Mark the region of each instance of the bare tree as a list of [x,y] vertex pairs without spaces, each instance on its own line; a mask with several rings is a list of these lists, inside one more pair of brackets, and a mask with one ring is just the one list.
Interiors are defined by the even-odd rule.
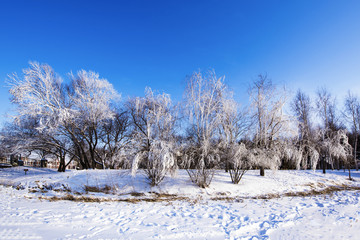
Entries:
[[323,121],[323,125],[325,129],[327,129],[331,131],[336,131],[343,128],[343,126],[341,122],[337,113],[336,104],[336,99],[332,97],[331,93],[325,88],[324,87],[319,89],[318,88],[317,94],[316,105],[318,113],[318,115],[321,119]]
[[329,109],[331,106],[333,102],[331,95],[326,88],[319,88],[317,92],[317,99],[316,104],[318,112],[319,117],[322,119],[324,126],[325,129],[328,129],[330,125],[329,122]]
[[299,139],[302,141],[307,141],[312,138],[311,137],[311,124],[310,120],[311,110],[311,102],[309,96],[308,96],[303,92],[299,89],[294,99],[293,100],[291,107],[298,120],[299,128]]
[[131,137],[130,134],[130,121],[129,114],[126,110],[116,106],[115,110],[115,114],[114,118],[106,120],[101,126],[100,133],[101,143],[100,149],[96,152],[98,156],[102,161],[105,166],[112,169],[122,167],[129,168],[129,163],[128,159],[129,157]]

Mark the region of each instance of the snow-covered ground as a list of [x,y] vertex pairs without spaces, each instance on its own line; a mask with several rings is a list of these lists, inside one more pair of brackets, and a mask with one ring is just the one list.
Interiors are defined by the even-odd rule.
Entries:
[[[345,188],[360,189],[360,172],[351,172],[356,181],[347,181],[347,174],[342,171],[330,171],[325,175],[317,171],[267,171],[265,177],[258,176],[258,171],[248,171],[238,186],[232,184],[227,173],[218,170],[209,189],[200,189],[191,183],[185,171],[179,171],[177,178],[167,177],[159,187],[151,188],[146,184],[146,178],[140,174],[133,179],[125,170],[113,170],[69,171],[59,174],[55,170],[30,168],[26,176],[22,167],[0,170],[0,239],[357,239],[360,234],[360,207],[359,202],[360,190],[332,191]],[[75,200],[82,198],[86,201],[56,200],[70,196]],[[305,197],[295,196],[310,192],[316,194]],[[324,191],[330,194],[318,194]]]

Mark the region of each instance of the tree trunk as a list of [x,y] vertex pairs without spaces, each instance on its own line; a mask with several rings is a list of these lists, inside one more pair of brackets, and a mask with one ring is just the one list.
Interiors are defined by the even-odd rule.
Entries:
[[229,164],[227,160],[225,163],[225,171],[226,173],[229,172]]
[[264,167],[260,167],[260,176],[265,176],[265,172]]
[[322,164],[323,174],[326,174],[326,162],[324,156],[322,159]]
[[[350,167],[348,168],[349,174],[349,180],[352,180],[351,175],[351,171]],[[350,165],[349,164],[349,166],[350,166]]]
[[357,147],[358,137],[356,133],[355,137],[354,152],[354,158],[356,171],[357,171],[359,170],[357,162]]
[[65,158],[62,158],[61,156],[58,169],[58,172],[65,172],[66,166],[65,162]]

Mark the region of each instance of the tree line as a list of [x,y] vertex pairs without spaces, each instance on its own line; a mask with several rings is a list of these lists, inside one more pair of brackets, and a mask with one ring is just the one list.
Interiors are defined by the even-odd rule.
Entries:
[[[158,185],[167,174],[174,174],[178,168],[186,169],[191,180],[200,187],[208,187],[217,169],[224,169],[229,173],[233,183],[238,183],[248,169],[260,169],[260,174],[265,175],[264,169],[311,169],[322,168],[325,174],[327,168],[348,168],[350,177],[350,168],[354,167],[358,168],[357,157],[360,117],[360,102],[357,96],[349,92],[342,107],[338,110],[336,100],[326,88],[319,88],[313,101],[305,92],[298,90],[294,98],[290,99],[285,89],[275,84],[265,75],[259,75],[249,86],[249,105],[242,105],[234,99],[234,94],[225,83],[224,77],[218,77],[213,70],[202,72],[198,71],[187,77],[183,100],[179,103],[173,103],[169,94],[156,92],[150,88],[146,88],[144,97],[134,97],[122,101],[120,95],[108,81],[95,72],[82,70],[74,74],[69,74],[69,80],[65,82],[49,65],[31,62],[29,68],[23,70],[23,75],[12,74],[8,80],[12,102],[16,108],[16,114],[4,127],[1,133],[1,154],[27,154],[36,153],[42,157],[51,156],[60,160],[58,171],[63,172],[71,161],[76,161],[81,169],[101,168],[106,169],[129,168],[134,176],[140,168],[144,170],[151,186]],[[291,114],[286,114],[286,103],[291,105]],[[316,123],[315,117],[321,119],[320,123]]]

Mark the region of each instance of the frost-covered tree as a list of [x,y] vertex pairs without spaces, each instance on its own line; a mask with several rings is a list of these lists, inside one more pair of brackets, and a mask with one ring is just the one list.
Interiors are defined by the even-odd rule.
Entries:
[[38,131],[37,128],[39,125],[39,119],[32,117],[26,116],[17,119],[17,121],[6,124],[2,131],[2,139],[1,144],[5,147],[7,155],[18,155],[27,156],[33,153],[37,155],[40,159],[45,158],[49,156],[54,156],[59,159],[59,163],[58,171],[65,171],[66,166],[71,162],[66,160],[66,156],[69,154],[68,143],[67,139],[55,132],[50,135],[45,131]]
[[309,168],[316,169],[317,164],[319,159],[319,153],[315,145],[299,145],[298,141],[293,139],[286,139],[281,141],[278,148],[279,150],[282,163],[282,168],[289,169],[298,169],[296,170]]
[[331,131],[336,131],[342,128],[343,128],[342,123],[341,123],[337,113],[336,106],[336,100],[327,89],[323,87],[323,88],[318,89],[317,92],[316,104],[318,115],[321,119],[323,123],[323,127]]
[[350,166],[350,162],[352,158],[352,148],[350,144],[348,142],[348,138],[345,130],[339,129],[341,130],[333,131],[327,134],[327,137],[323,139],[320,143],[321,151],[323,155],[324,161],[326,161],[328,164],[333,165],[335,160],[336,161],[341,161],[345,163],[348,167],[349,169],[349,179],[351,179]]
[[[296,167],[305,169],[309,167],[315,170],[318,160],[319,154],[316,148],[316,140],[314,136],[314,131],[313,133],[311,122],[311,115],[312,111],[311,102],[309,96],[300,90],[298,90],[296,95],[292,102],[291,107],[294,114],[297,119],[298,126],[299,130],[298,139],[298,150],[302,153],[302,157],[300,162],[296,162]],[[300,163],[300,165],[297,164]]]
[[132,165],[132,174],[135,175],[138,168],[143,167],[146,175],[148,178],[151,186],[156,186],[162,181],[167,173],[174,175],[177,168],[176,155],[176,148],[174,135],[176,120],[176,115],[169,95],[164,93],[162,94],[156,94],[148,87],[143,98],[138,97],[135,99],[130,100],[128,104],[132,120],[133,128],[132,145],[134,146],[135,154]]
[[266,149],[266,148],[255,147],[251,149],[249,153],[250,161],[254,166],[263,166],[264,168],[268,168],[274,170],[278,169],[281,163],[281,152],[277,150],[279,149],[274,148],[270,148]]
[[359,133],[360,115],[360,102],[357,96],[353,95],[349,90],[347,97],[346,95],[345,104],[345,111],[344,111],[346,119],[349,122],[350,128],[353,134],[354,140],[353,156],[355,163],[356,170],[358,170],[357,155],[357,149]]
[[[49,65],[31,62],[29,68],[23,71],[23,75],[21,78],[16,74],[9,76],[10,91],[12,103],[17,104],[17,113],[14,117],[14,121],[13,126],[18,129],[17,134],[18,138],[21,143],[21,149],[29,151],[45,151],[58,156],[60,161],[59,171],[64,171],[66,166],[65,160],[66,150],[66,140],[59,134],[58,129],[62,124],[68,120],[71,114],[66,105],[66,93],[65,86],[60,78]],[[16,149],[16,145],[13,137],[13,143],[12,147]],[[32,123],[29,125],[29,120]]]
[[[272,150],[274,141],[283,134],[290,133],[290,127],[291,119],[282,112],[286,101],[286,94],[278,89],[266,75],[259,75],[257,79],[254,80],[249,90],[251,106],[253,113],[253,119],[256,125],[256,130],[254,138],[255,147],[259,157],[257,161],[257,166],[260,167],[260,175],[264,177],[264,168],[271,166],[271,168],[278,168],[281,164],[275,156],[279,155],[275,153],[274,157],[267,158],[264,156],[270,156],[269,152],[274,151]],[[274,163],[270,163],[271,159]]]
[[310,118],[311,112],[311,102],[309,96],[307,95],[299,89],[295,97],[292,102],[291,106],[294,113],[298,121],[299,129],[299,137],[300,141],[304,141],[305,142],[310,140],[312,132],[311,131],[311,122]]
[[71,82],[68,88],[70,107],[72,114],[72,116],[64,125],[77,150],[79,160],[85,169],[99,167],[106,168],[98,151],[101,138],[100,137],[102,124],[106,124],[107,120],[115,118],[115,111],[112,109],[111,104],[119,99],[119,95],[112,85],[105,79],[101,79],[96,72],[80,70],[76,75],[71,75]]
[[240,109],[240,104],[235,101],[233,97],[233,93],[227,90],[228,91],[224,91],[223,96],[221,99],[221,112],[218,113],[220,120],[219,128],[220,136],[220,151],[221,159],[226,171],[229,172],[233,183],[237,184],[248,169],[252,166],[249,160],[246,156],[247,150],[244,144],[239,144],[240,138],[245,136],[249,132],[249,128],[251,124],[251,120],[248,115],[248,109],[244,108]]
[[187,78],[187,84],[184,95],[185,99],[185,113],[189,119],[190,127],[188,131],[191,141],[186,153],[187,171],[192,181],[199,186],[204,188],[209,186],[214,175],[214,168],[218,163],[220,159],[219,152],[219,148],[217,144],[219,140],[219,135],[218,131],[220,126],[223,112],[222,102],[226,92],[227,88],[224,82],[224,77],[218,78],[214,71],[208,71],[207,73],[195,72]]
[[[317,92],[317,96],[316,103],[318,115],[321,119],[323,123],[323,128],[318,131],[318,137],[321,143],[323,143],[330,139],[335,132],[343,128],[342,124],[341,124],[337,115],[336,108],[336,99],[332,97],[331,93],[325,88],[320,88]],[[327,156],[321,157],[321,163],[324,175],[326,171],[327,164],[331,164],[333,166],[332,160],[331,162],[328,153]],[[337,166],[339,166],[339,162],[336,162]]]
[[[70,141],[73,149],[72,154],[80,163],[83,168],[95,168],[96,164],[103,165],[97,156],[96,149],[99,143],[98,129],[105,120],[113,118],[114,114],[110,106],[112,102],[118,98],[118,94],[106,79],[100,79],[98,74],[81,70],[75,75],[71,75],[71,85],[63,84],[62,80],[49,65],[31,62],[29,68],[24,70],[24,74],[20,77],[15,74],[9,77],[10,92],[12,96],[12,102],[17,105],[17,114],[14,116],[15,122],[19,122],[22,118],[27,117],[33,118],[37,120],[37,125],[34,127],[41,136],[59,136],[56,140],[63,139],[68,139],[60,142],[63,143]],[[69,148],[64,146],[63,150],[70,151]]]
[[100,133],[100,138],[102,143],[97,152],[103,163],[106,167],[111,169],[118,168],[129,168],[129,153],[131,152],[130,147],[131,138],[130,133],[130,121],[129,114],[126,110],[119,107],[114,107],[115,114],[114,118],[106,120],[101,126]]
[[17,105],[17,115],[13,117],[18,120],[24,116],[28,116],[39,119],[39,123],[36,128],[41,131],[45,129],[49,131],[57,128],[62,123],[68,120],[71,114],[65,103],[66,102],[65,89],[61,79],[48,64],[41,64],[34,62],[30,62],[30,67],[23,70],[23,77],[19,77],[16,73],[10,76],[8,82],[10,86],[11,102]]
[[16,155],[18,154],[29,155],[34,148],[29,147],[34,141],[37,137],[37,132],[35,128],[37,123],[35,119],[31,118],[24,118],[19,119],[16,123],[14,122],[6,123],[3,128],[1,132],[1,144],[3,152],[7,155]]

